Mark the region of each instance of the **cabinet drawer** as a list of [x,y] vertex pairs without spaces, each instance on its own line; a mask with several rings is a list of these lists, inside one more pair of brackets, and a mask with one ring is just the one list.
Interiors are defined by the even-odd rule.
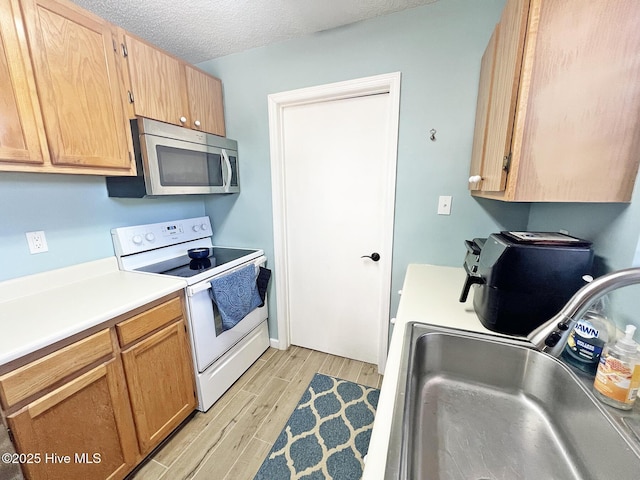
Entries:
[[180,298],[175,298],[122,322],[117,324],[116,329],[121,347],[127,345],[135,341],[182,316],[183,312],[182,307],[182,303]]
[[72,344],[42,358],[17,369],[0,377],[0,398],[4,408],[8,408],[32,395],[41,391],[103,357],[113,353],[109,330],[105,329],[91,336]]

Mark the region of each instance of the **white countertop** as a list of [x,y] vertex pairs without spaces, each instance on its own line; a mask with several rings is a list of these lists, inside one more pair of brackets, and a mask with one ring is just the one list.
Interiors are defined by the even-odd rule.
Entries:
[[185,287],[187,282],[178,278],[119,271],[115,256],[95,261],[79,265],[0,282],[0,366],[88,329]]
[[394,404],[400,368],[401,351],[405,329],[408,322],[418,322],[472,331],[496,334],[483,326],[474,312],[472,304],[472,288],[465,303],[460,303],[459,299],[466,277],[464,268],[436,266],[421,264],[410,264],[407,269],[391,341],[373,430],[362,480],[378,480],[384,477]]

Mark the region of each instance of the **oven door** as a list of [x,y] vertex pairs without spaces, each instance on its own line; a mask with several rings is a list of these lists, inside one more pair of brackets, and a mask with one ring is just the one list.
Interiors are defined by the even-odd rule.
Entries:
[[[244,317],[239,323],[229,330],[223,331],[222,328],[220,315],[210,296],[211,278],[191,286],[187,287],[187,292],[189,315],[190,332],[196,365],[199,373],[205,371],[209,366],[241,340],[261,323],[267,319],[267,305],[257,308]],[[252,262],[256,267],[265,265],[266,257],[262,256]],[[213,278],[219,278],[247,265],[246,263],[222,273]]]
[[148,134],[141,134],[140,141],[145,185],[148,195],[196,194],[239,193],[237,152],[213,146]]

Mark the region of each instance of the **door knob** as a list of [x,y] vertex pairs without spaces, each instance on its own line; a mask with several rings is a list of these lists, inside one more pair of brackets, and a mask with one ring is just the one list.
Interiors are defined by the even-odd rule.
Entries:
[[377,252],[375,252],[370,255],[367,256],[367,255],[360,257],[363,258],[369,258],[375,262],[379,261],[381,257],[380,256]]

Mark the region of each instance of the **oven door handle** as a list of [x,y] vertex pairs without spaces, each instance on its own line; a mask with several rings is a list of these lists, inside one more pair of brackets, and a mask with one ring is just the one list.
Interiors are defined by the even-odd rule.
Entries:
[[[195,284],[186,288],[187,296],[191,297],[203,291],[210,289],[211,285],[210,280],[215,277],[211,277],[211,279]],[[226,271],[220,273],[214,276],[223,276],[248,265],[249,264],[253,264],[256,268],[260,266],[265,265],[267,260],[265,255],[263,255],[247,263],[237,266]]]
[[211,284],[208,280],[207,282],[203,282],[187,287],[186,291],[188,296],[191,297],[199,293],[207,290],[211,288]]

